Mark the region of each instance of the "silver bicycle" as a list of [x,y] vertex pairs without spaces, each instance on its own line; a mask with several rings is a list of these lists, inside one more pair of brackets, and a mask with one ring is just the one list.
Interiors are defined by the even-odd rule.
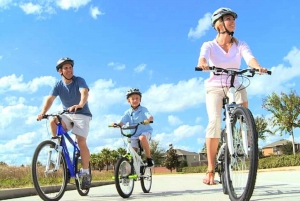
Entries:
[[[223,103],[225,126],[221,133],[221,138],[220,140],[222,144],[217,154],[216,167],[215,171],[219,173],[220,179],[220,183],[222,183],[223,193],[229,195],[230,200],[235,201],[249,201],[253,193],[255,185],[258,165],[258,135],[256,129],[256,125],[252,114],[250,110],[236,103],[235,98],[235,94],[236,90],[241,90],[241,88],[236,89],[234,86],[235,77],[242,77],[248,79],[248,77],[253,77],[256,73],[263,74],[254,69],[244,69],[240,70],[234,69],[225,69],[213,66],[214,67],[209,67],[210,71],[219,76],[226,76],[230,83],[228,97],[224,94]],[[202,71],[202,69],[196,66],[195,71]],[[271,70],[266,73],[271,75]]]
[[[131,137],[136,133],[138,126],[142,124],[147,124],[143,122],[141,122],[136,125],[132,126],[122,126],[122,127],[117,124],[109,125],[109,127],[119,127],[122,135],[127,138],[126,154],[119,159],[116,166],[114,177],[116,188],[118,192],[121,197],[126,198],[130,197],[133,191],[134,187],[134,181],[140,180],[142,189],[144,193],[149,193],[152,185],[152,172],[150,167],[147,167],[147,163],[142,160],[142,152],[143,150],[139,142],[139,151],[137,152],[132,148],[131,143]],[[124,133],[125,130],[129,131],[129,133]]]

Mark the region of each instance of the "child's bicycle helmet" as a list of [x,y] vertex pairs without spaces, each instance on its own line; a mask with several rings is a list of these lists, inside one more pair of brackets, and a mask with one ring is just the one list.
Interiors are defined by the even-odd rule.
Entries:
[[138,90],[140,89],[135,88],[131,88],[131,89],[127,91],[126,95],[127,99],[132,95],[135,94],[140,95],[138,96],[142,97],[142,93]]

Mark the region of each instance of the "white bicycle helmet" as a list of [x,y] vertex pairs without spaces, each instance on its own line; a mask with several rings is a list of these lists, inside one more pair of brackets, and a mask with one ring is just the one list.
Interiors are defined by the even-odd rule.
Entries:
[[238,16],[234,11],[229,8],[224,8],[224,7],[217,9],[212,15],[211,19],[211,23],[214,28],[214,25],[217,20],[225,15],[229,15],[228,14],[233,16],[236,19]]
[[73,68],[74,64],[74,60],[70,59],[72,58],[65,57],[60,59],[59,59],[57,63],[56,68],[57,72],[60,68],[63,68],[61,67],[65,64],[71,64]]
[[131,89],[127,91],[126,95],[127,99],[132,95],[135,94],[140,95],[138,96],[142,97],[142,93],[138,90],[140,89],[135,88],[131,88]]

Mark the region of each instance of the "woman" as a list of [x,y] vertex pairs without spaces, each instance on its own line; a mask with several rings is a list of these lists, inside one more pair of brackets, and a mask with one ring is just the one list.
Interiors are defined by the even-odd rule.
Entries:
[[[241,64],[241,59],[243,58],[248,66],[254,68],[259,69],[260,72],[265,72],[268,70],[261,67],[258,62],[252,54],[248,46],[245,42],[239,41],[233,36],[235,30],[237,14],[229,8],[219,8],[212,14],[211,21],[212,25],[217,32],[216,38],[212,41],[204,42],[201,48],[200,54],[198,62],[198,66],[204,70],[209,70],[208,66],[213,66],[234,69],[239,69]],[[209,185],[215,184],[214,179],[215,161],[221,130],[221,122],[222,104],[224,93],[222,86],[230,86],[225,76],[216,76],[211,73],[209,78],[205,81],[206,93],[206,105],[208,116],[208,125],[206,131],[206,142],[208,162],[208,167],[206,175],[202,182]],[[244,107],[248,107],[247,93],[245,89],[236,92],[236,102],[243,105]],[[238,80],[234,83],[238,85]],[[225,91],[227,91],[226,87]]]

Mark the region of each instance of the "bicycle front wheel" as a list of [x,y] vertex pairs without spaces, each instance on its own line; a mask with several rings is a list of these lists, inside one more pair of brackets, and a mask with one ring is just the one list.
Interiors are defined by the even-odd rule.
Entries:
[[253,117],[249,109],[242,107],[237,107],[233,112],[231,116],[232,127],[232,131],[234,154],[230,155],[228,148],[226,146],[225,153],[225,171],[226,181],[228,189],[228,193],[231,200],[236,201],[249,201],[253,193],[255,185],[257,172],[258,162],[258,140],[255,122]]
[[121,158],[117,163],[115,171],[115,182],[116,188],[120,196],[124,198],[128,198],[132,194],[134,187],[134,175],[130,174],[132,173],[132,168],[133,168],[131,164],[127,158]]
[[[67,183],[67,170],[65,158],[62,154],[58,155],[58,152],[55,147],[56,144],[52,140],[48,140],[39,144],[34,153],[31,170],[32,172],[32,178],[35,189],[40,197],[44,200],[53,201],[61,199],[65,191]],[[56,168],[57,163],[58,159],[60,161],[60,165]]]
[[[222,189],[224,194],[228,194],[227,183],[226,184],[225,167],[225,150],[227,149],[227,145],[226,144],[222,151],[222,160],[218,167],[220,168],[219,171],[220,177],[220,181],[222,185]],[[221,136],[220,140],[221,144],[226,143],[227,140],[226,131],[224,128],[221,132]]]
[[[80,170],[83,166],[82,163],[81,156],[77,156],[79,157],[76,157],[75,168],[75,172],[76,176],[75,181],[76,188],[78,192],[81,196],[87,196],[89,192],[90,188],[86,189],[82,189],[81,187],[82,177],[80,175]],[[91,170],[91,166],[89,163],[89,173],[92,177]]]
[[140,179],[142,189],[144,193],[149,193],[152,185],[152,173],[151,168],[147,167],[144,167],[144,168],[143,172],[144,171],[141,177],[141,181]]

